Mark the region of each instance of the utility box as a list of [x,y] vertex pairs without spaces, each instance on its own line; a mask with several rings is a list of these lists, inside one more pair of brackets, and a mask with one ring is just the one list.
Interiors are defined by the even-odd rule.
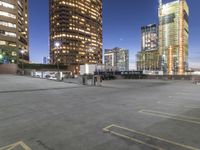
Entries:
[[101,86],[101,81],[102,83],[101,76],[97,75],[96,75],[94,76],[93,77],[93,86]]
[[57,75],[57,79],[58,81],[62,81],[63,79],[63,73],[62,72],[58,72]]
[[94,75],[94,73],[96,70],[97,65],[93,64],[87,64],[83,65],[80,65],[80,75]]

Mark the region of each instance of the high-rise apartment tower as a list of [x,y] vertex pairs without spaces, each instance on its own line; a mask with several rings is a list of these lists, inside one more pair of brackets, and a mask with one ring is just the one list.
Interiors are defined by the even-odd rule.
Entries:
[[29,62],[29,44],[28,17],[28,0],[0,0],[0,52],[1,58],[0,62],[3,63],[19,63],[20,61]]
[[78,74],[80,69],[79,66],[83,64],[102,64],[102,0],[49,0],[50,20],[50,51],[51,63],[56,64],[64,64],[69,66],[70,70],[74,73]]
[[106,68],[107,66],[109,67],[113,67],[117,69],[119,71],[129,71],[129,50],[121,48],[115,47],[117,48],[109,49],[105,49],[104,56],[104,61]]

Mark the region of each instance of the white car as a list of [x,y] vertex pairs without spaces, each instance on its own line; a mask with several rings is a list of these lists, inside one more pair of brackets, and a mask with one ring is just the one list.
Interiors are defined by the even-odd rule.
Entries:
[[53,76],[52,76],[47,79],[51,80],[57,80],[57,77]]

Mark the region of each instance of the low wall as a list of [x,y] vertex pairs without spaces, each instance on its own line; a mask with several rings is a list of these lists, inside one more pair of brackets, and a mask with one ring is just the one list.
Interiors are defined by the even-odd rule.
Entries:
[[73,78],[63,79],[64,82],[68,83],[81,84],[82,84],[82,80],[81,77],[77,77],[79,78]]
[[0,64],[0,74],[17,74],[18,67],[17,64]]
[[[200,75],[122,75],[121,77],[124,79],[151,79],[166,80],[189,80],[196,81],[200,81]],[[118,76],[117,79],[119,78]]]
[[192,78],[192,76],[190,75],[165,75],[161,76],[157,75],[148,75],[147,74],[146,79],[154,79],[169,80],[191,80]]

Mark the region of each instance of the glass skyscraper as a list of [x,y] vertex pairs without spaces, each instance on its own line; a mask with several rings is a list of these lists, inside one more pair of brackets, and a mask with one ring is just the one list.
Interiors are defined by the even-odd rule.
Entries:
[[188,28],[188,23],[189,9],[186,0],[176,0],[165,4],[164,5],[162,0],[160,0],[159,9],[159,48],[160,58],[161,70],[162,70],[167,74],[174,74],[183,75],[188,68],[188,37],[189,33]]
[[126,49],[115,47],[117,48],[109,49],[105,49],[104,56],[104,61],[105,65],[110,67],[114,67],[119,71],[128,71],[129,69],[129,51]]
[[159,68],[159,61],[158,44],[158,28],[156,24],[152,24],[145,26],[141,27],[141,51],[137,53],[137,70],[158,70]]
[[158,46],[158,29],[156,24],[152,24],[145,26],[141,27],[142,41],[142,51],[157,50]]

